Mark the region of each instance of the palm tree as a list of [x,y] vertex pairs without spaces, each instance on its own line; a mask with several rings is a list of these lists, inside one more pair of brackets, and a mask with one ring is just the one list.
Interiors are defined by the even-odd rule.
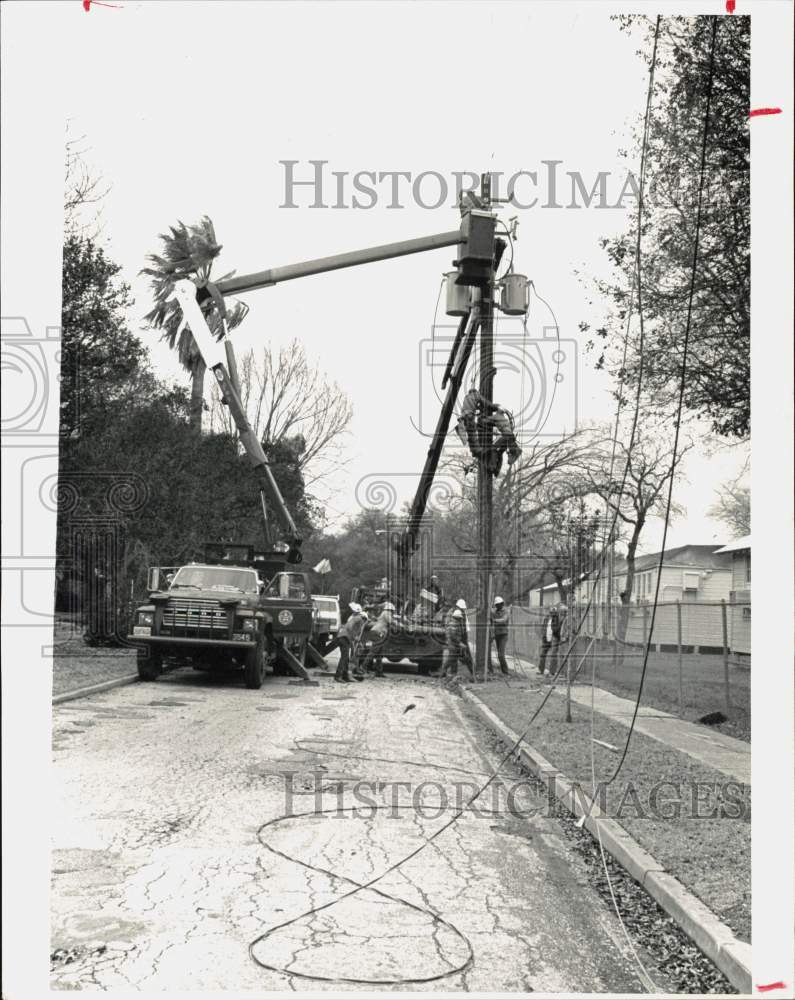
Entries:
[[[150,276],[155,306],[144,318],[150,328],[161,330],[161,339],[167,342],[170,348],[178,351],[179,360],[191,376],[191,391],[189,417],[190,424],[199,434],[201,430],[203,406],[205,363],[188,326],[181,327],[183,316],[177,301],[173,298],[175,281],[190,277],[201,286],[209,280],[213,260],[218,256],[222,248],[217,242],[212,221],[205,215],[196,226],[189,226],[179,221],[176,227],[170,226],[170,234],[159,234],[163,247],[161,254],[149,254],[147,258],[151,265],[140,272]],[[208,298],[201,306],[212,334],[219,340],[224,337],[224,323],[213,300]],[[231,330],[242,322],[248,310],[244,303],[237,302],[227,309],[226,328]],[[230,277],[231,272],[218,280]]]

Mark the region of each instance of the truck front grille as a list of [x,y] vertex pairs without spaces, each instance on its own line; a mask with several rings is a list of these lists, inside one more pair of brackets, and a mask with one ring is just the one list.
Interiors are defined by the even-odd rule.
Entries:
[[179,636],[199,638],[222,638],[228,633],[229,627],[228,612],[216,601],[211,599],[171,598],[163,610],[162,629],[164,633]]

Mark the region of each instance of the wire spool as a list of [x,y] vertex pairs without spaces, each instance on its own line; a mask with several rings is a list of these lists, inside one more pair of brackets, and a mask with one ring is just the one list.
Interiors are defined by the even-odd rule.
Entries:
[[470,290],[469,286],[456,284],[456,279],[459,271],[450,271],[445,274],[446,292],[446,313],[448,316],[461,317],[468,315],[470,307]]
[[500,310],[508,315],[525,315],[529,308],[529,281],[525,275],[514,273],[509,273],[502,279],[501,288]]

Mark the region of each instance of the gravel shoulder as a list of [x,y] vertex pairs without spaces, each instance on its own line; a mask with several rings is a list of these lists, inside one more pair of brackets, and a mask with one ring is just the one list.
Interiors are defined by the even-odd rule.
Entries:
[[[696,895],[744,941],[751,942],[750,790],[686,755],[635,732],[618,778],[603,787],[598,803],[668,870]],[[597,786],[608,782],[615,770],[629,730],[597,713],[594,718],[593,738],[618,749],[619,753],[591,740],[591,711],[573,703],[571,723],[565,722],[565,698],[555,690],[528,733],[527,742],[590,795],[593,791],[591,753],[592,745]],[[536,684],[511,682],[510,686],[498,681],[476,687],[477,695],[499,718],[518,733],[523,733],[545,690]]]

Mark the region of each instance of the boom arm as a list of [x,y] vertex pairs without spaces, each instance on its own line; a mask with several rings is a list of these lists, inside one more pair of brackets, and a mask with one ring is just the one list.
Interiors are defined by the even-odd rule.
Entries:
[[452,415],[454,406],[475,340],[480,321],[476,308],[470,311],[461,319],[445,374],[447,390],[415,496],[410,509],[401,551],[402,557],[407,560],[414,549],[430,491],[437,469]]
[[224,362],[226,358],[223,345],[213,338],[196,297],[196,286],[188,279],[175,284],[175,293],[180,303],[186,321],[207,365],[212,371],[238,430],[241,442],[253,467],[260,478],[261,488],[274,509],[287,538],[289,548],[287,562],[300,562],[300,548],[302,541],[294,521],[285,503],[260,442],[250,425],[234,381]]

